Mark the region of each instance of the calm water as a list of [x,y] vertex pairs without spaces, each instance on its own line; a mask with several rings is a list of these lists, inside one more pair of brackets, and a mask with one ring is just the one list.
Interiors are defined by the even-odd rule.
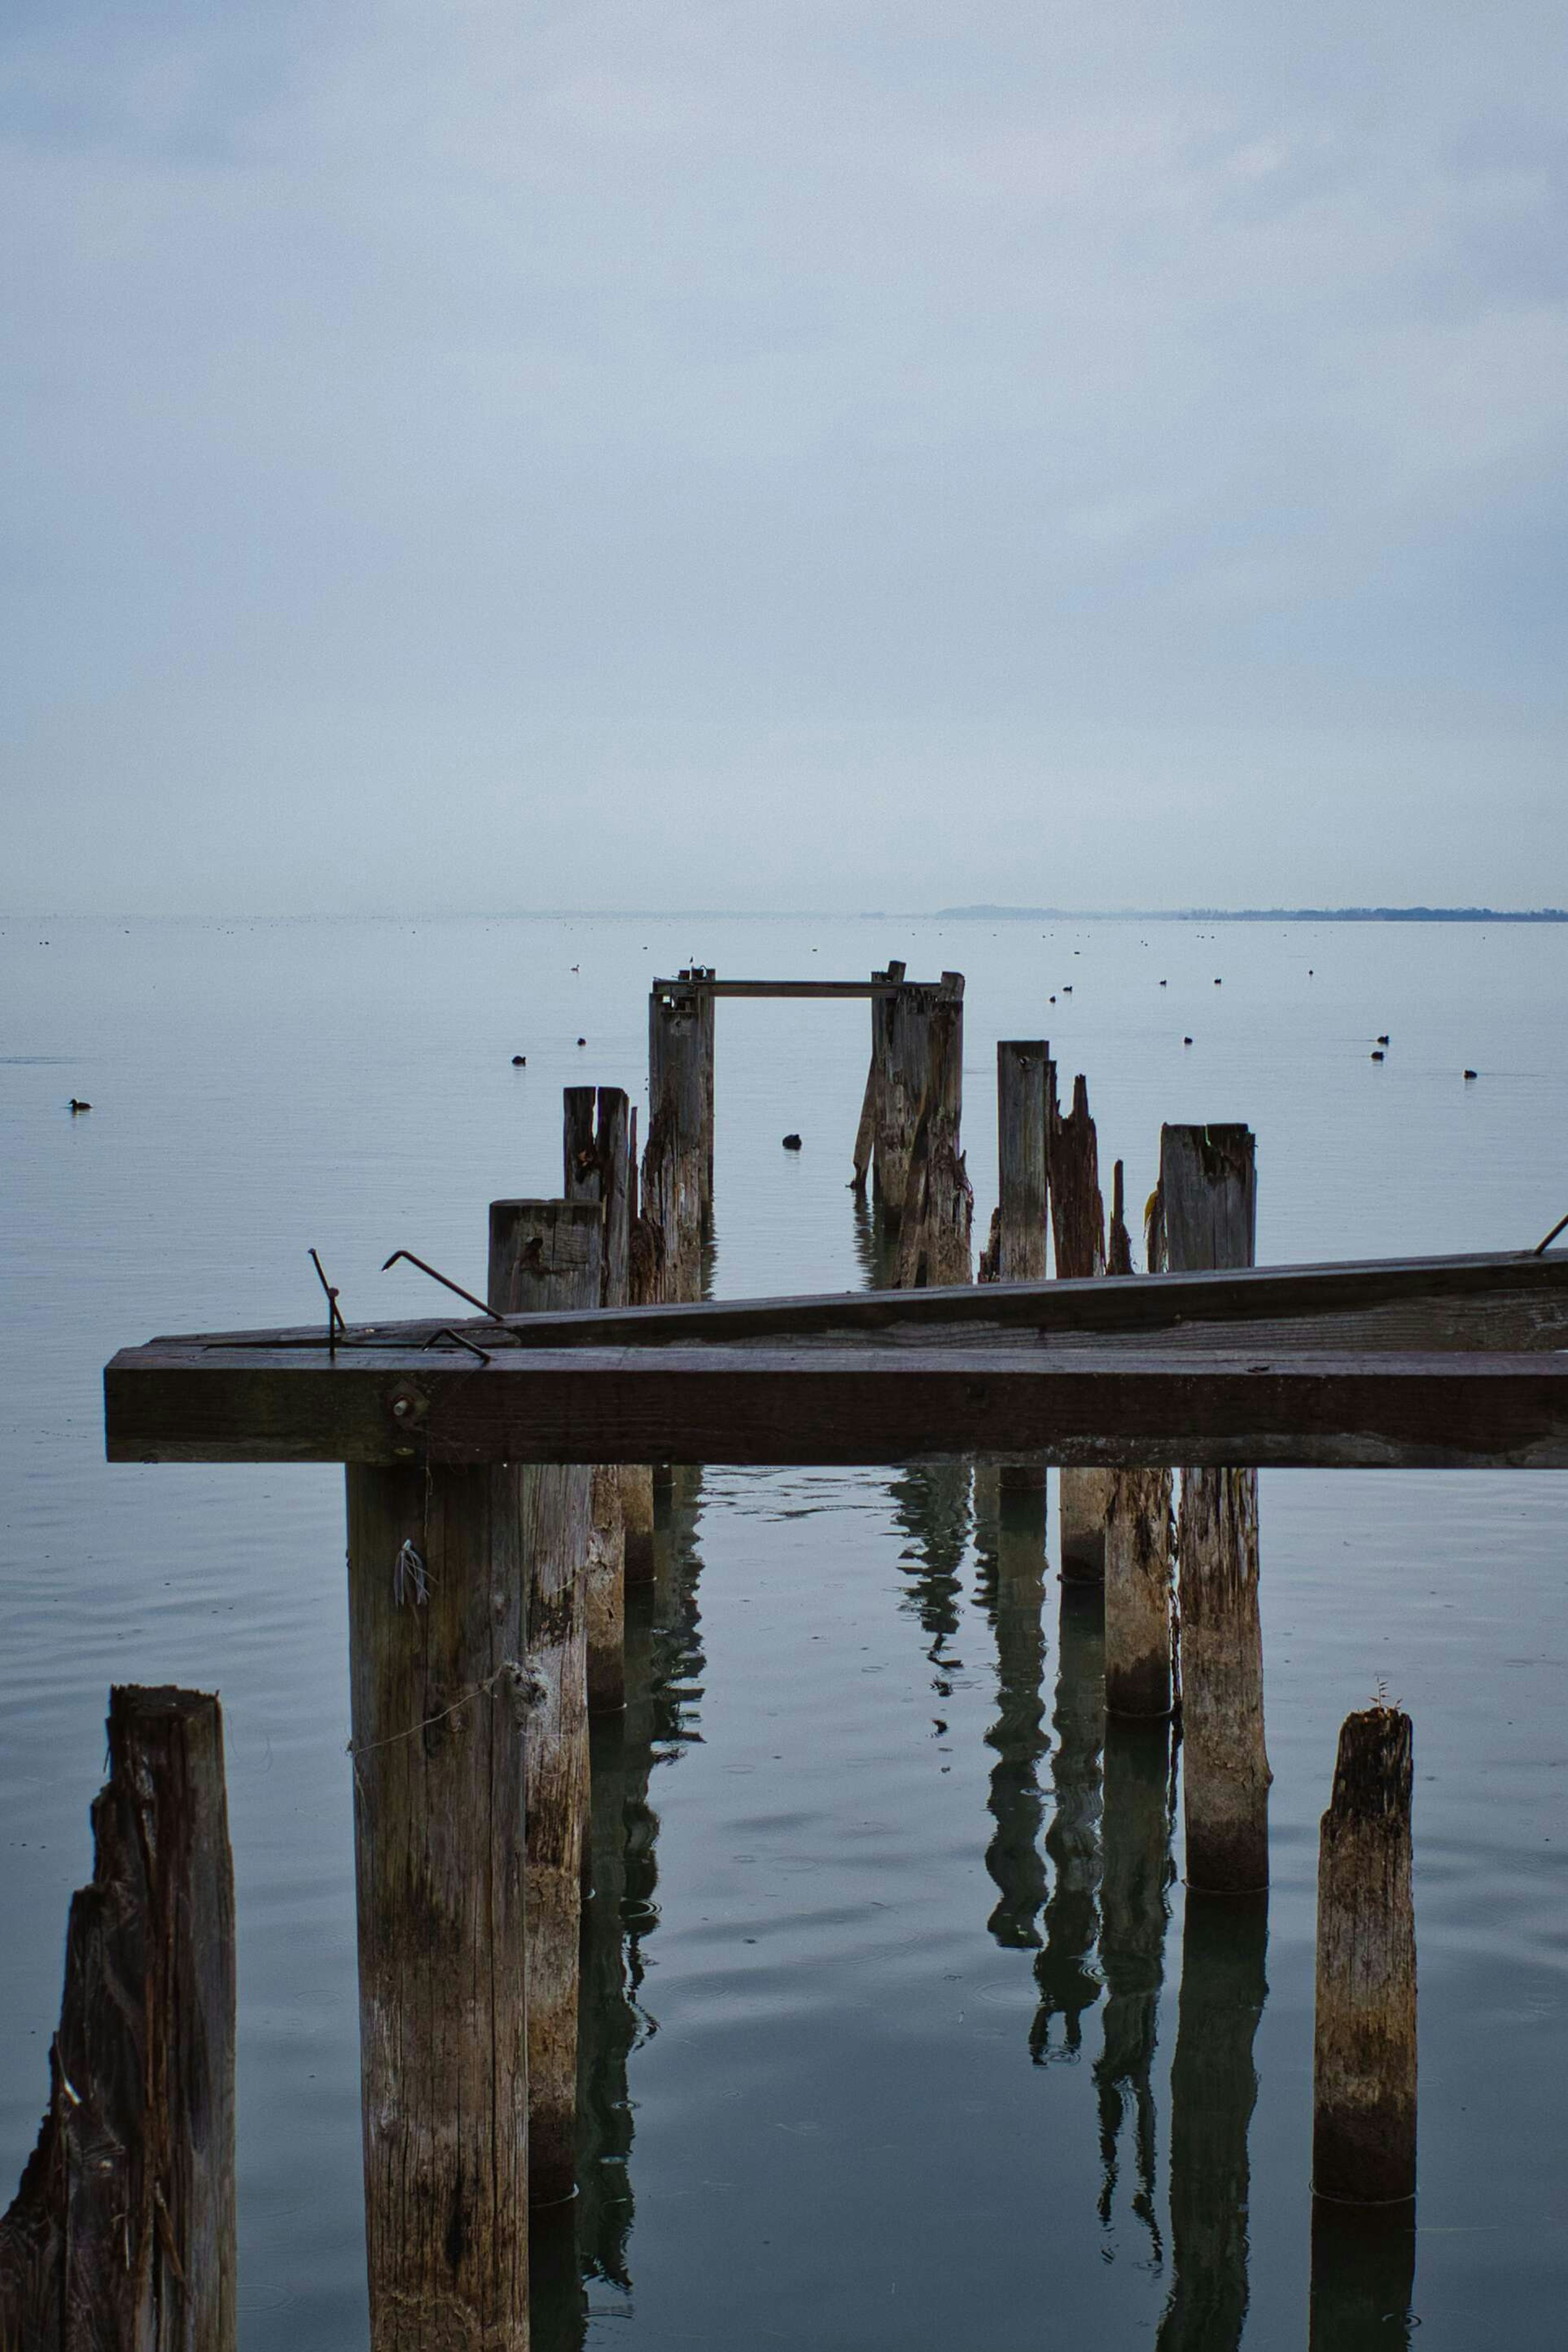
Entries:
[[[1265,1473],[1262,1514],[1275,1885],[1266,1921],[1184,1915],[1158,1748],[1100,1740],[1096,1633],[984,1481],[955,1473],[710,1471],[680,1479],[653,1591],[632,1610],[633,1706],[600,1739],[578,2248],[559,2248],[541,2346],[930,2347],[1303,2346],[1308,2339],[1311,1883],[1339,1719],[1384,1682],[1415,1719],[1423,2145],[1413,2305],[1423,2347],[1559,2347],[1568,2275],[1567,1480],[1548,1475]],[[353,1318],[426,1309],[434,1294],[379,1260],[399,1244],[477,1281],[490,1196],[558,1191],[562,1083],[643,1083],[647,977],[699,958],[731,973],[855,975],[892,956],[967,972],[967,1139],[982,1229],[994,1196],[994,1040],[1042,1034],[1089,1080],[1103,1158],[1125,1157],[1133,1203],[1151,1185],[1162,1118],[1247,1118],[1258,1133],[1263,1259],[1531,1244],[1568,1205],[1567,930],[1448,928],[921,925],[893,921],[531,920],[99,924],[0,921],[0,1841],[5,1848],[0,2181],[16,2179],[41,2116],[68,1893],[85,1875],[110,1679],[182,1680],[223,1690],[240,1923],[241,2281],[246,2352],[335,2352],[364,2343],[341,1480],[330,1469],[110,1468],[102,1464],[99,1370],[114,1348],[160,1330],[297,1319],[315,1310],[306,1245],[317,1244]],[[867,1055],[864,1005],[720,1008],[716,1289],[724,1295],[858,1285],[868,1246],[845,1185]],[[1372,2284],[1370,2329],[1322,2312],[1319,2345],[1404,2344],[1398,2264]]]

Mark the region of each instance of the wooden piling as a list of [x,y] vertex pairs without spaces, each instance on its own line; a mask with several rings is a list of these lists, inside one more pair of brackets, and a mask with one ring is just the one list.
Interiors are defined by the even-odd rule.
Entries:
[[227,1829],[221,1711],[216,1696],[169,1688],[114,1687],[108,1717],[109,1780],[93,1804],[94,1875],[70,1902],[60,2021],[50,2049],[50,2105],[16,2198],[0,2222],[0,2345],[7,2352],[74,2352],[77,2347],[124,2352],[233,2352],[237,2340],[235,2165],[235,1958],[233,1875]]
[[1041,1040],[997,1042],[998,1192],[998,1278],[1004,1282],[1041,1281],[1047,1275],[1047,1157],[1048,1127],[1047,1084],[1050,1063],[1048,1043]]
[[710,1083],[707,1050],[710,1035],[711,999],[700,1000],[696,992],[669,995],[654,991],[649,1003],[649,1129],[643,1157],[641,1188],[643,1212],[661,1227],[665,1244],[664,1295],[672,1303],[692,1302],[700,1296]]
[[902,1289],[968,1283],[972,1278],[971,1240],[973,1201],[961,1145],[963,1029],[963,975],[947,973],[932,1001],[926,1027],[927,1069],[925,1090],[910,1148],[903,1213],[900,1223],[896,1285]]
[[[628,1306],[635,1170],[630,1150],[636,1118],[622,1088],[566,1088],[563,1133],[565,1197],[600,1202],[604,1215],[600,1305],[612,1307]],[[590,1706],[596,1712],[624,1703],[624,1588],[627,1574],[651,1576],[652,1472],[643,1465],[626,1465],[596,1479],[594,1512],[595,1544],[603,1559],[588,1582],[591,1607],[598,1591],[617,1617],[596,1631],[591,1616],[589,1633]]]
[[[528,1999],[530,2152],[529,2195],[540,2206],[570,2195],[574,2184],[578,1946],[589,1783],[587,1717],[593,1690],[617,1685],[623,1671],[623,1599],[615,1560],[594,1526],[594,1512],[607,1513],[613,1472],[584,1466],[538,1465],[522,1471],[517,1483],[527,1587],[526,1633],[531,1665],[540,1679],[540,1698],[530,1724],[527,1760]],[[602,1288],[603,1217],[597,1200],[493,1202],[489,1214],[489,1297],[508,1314],[567,1310],[597,1305]]]
[[[1177,1542],[1182,1655],[1185,1861],[1189,1885],[1237,1894],[1268,1885],[1268,1811],[1271,1776],[1266,1749],[1258,1582],[1258,1483],[1255,1470],[1227,1468],[1184,1471]],[[1161,1169],[1154,1219],[1156,1251],[1171,1272],[1251,1265],[1255,1259],[1256,1190],[1254,1138],[1246,1127],[1166,1126],[1162,1129]]]
[[411,1462],[395,1469],[347,1466],[349,1619],[366,2221],[372,2352],[423,2352],[439,2344],[528,2352],[529,2026],[525,1948],[524,1774],[531,1703],[545,1687],[525,1661],[527,1549],[519,1489],[526,1475],[504,1466],[452,1468]]
[[[877,1147],[880,1102],[891,1055],[892,997],[873,995],[871,1002],[872,1037],[870,1056],[853,1153],[853,1172],[850,1190],[864,1198]],[[886,969],[872,971],[873,982],[901,982],[905,966],[897,961]]]
[[[1099,1179],[1097,1138],[1083,1074],[1075,1076],[1071,1111],[1064,1116],[1058,1106],[1055,1065],[1047,1063],[1049,1201],[1057,1276],[1086,1279],[1106,1272],[1104,1211]],[[1059,1484],[1059,1539],[1063,1578],[1097,1582],[1104,1576],[1108,1474],[1097,1469],[1063,1469]]]
[[1318,1892],[1314,2080],[1313,2189],[1318,2197],[1370,2206],[1413,2199],[1416,2184],[1416,1968],[1411,1878],[1412,1723],[1405,1712],[1381,1705],[1347,1717],[1341,1729],[1331,1804],[1321,1819]]
[[[1105,1533],[1106,1703],[1110,1714],[1127,1717],[1167,1717],[1173,1705],[1172,1636],[1173,1526],[1172,1475],[1168,1469],[1116,1469],[1108,1474]],[[1126,1223],[1123,1162],[1114,1163],[1107,1274],[1110,1278],[1132,1274],[1131,1236]]]
[[872,1001],[874,1048],[880,1058],[873,1175],[875,1202],[888,1226],[895,1231],[900,1223],[908,1184],[910,1159],[921,1105],[924,1097],[929,1066],[929,1022],[936,992],[930,984],[905,982],[903,964],[895,961],[887,968],[889,980],[898,982],[896,994]]

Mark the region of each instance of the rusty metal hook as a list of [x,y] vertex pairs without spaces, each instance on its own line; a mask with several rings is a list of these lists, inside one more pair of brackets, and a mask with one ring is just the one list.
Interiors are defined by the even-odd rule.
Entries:
[[421,1345],[422,1351],[430,1349],[443,1339],[450,1340],[478,1358],[483,1363],[488,1365],[491,1360],[489,1353],[453,1327],[443,1327],[430,1334]]
[[388,1270],[400,1260],[405,1260],[471,1305],[475,1306],[491,1321],[507,1328],[505,1318],[485,1301],[455,1282],[410,1251],[399,1248],[384,1262],[382,1271]]
[[338,1304],[339,1289],[329,1283],[318,1254],[313,1246],[307,1251],[328,1301],[329,1310],[329,1323],[327,1339],[329,1357],[333,1354],[339,1332],[346,1333],[347,1327]]

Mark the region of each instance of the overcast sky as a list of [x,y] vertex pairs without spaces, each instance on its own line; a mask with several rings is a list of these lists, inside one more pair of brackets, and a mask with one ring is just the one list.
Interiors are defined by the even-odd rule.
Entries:
[[0,34],[5,653],[0,906],[158,911],[593,907],[919,908],[964,899],[1116,904],[1567,900],[1568,14],[1558,0],[1319,0],[1313,5],[693,0],[8,0]]

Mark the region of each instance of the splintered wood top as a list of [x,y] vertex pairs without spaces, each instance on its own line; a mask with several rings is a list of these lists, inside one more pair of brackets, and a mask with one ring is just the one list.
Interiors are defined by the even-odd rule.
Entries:
[[1427,1259],[542,1315],[352,1327],[331,1351],[321,1326],[172,1337],[121,1352],[104,1373],[109,1458],[135,1461],[652,1461],[748,1464],[889,1464],[960,1455],[1093,1465],[1568,1466],[1568,1255]]

